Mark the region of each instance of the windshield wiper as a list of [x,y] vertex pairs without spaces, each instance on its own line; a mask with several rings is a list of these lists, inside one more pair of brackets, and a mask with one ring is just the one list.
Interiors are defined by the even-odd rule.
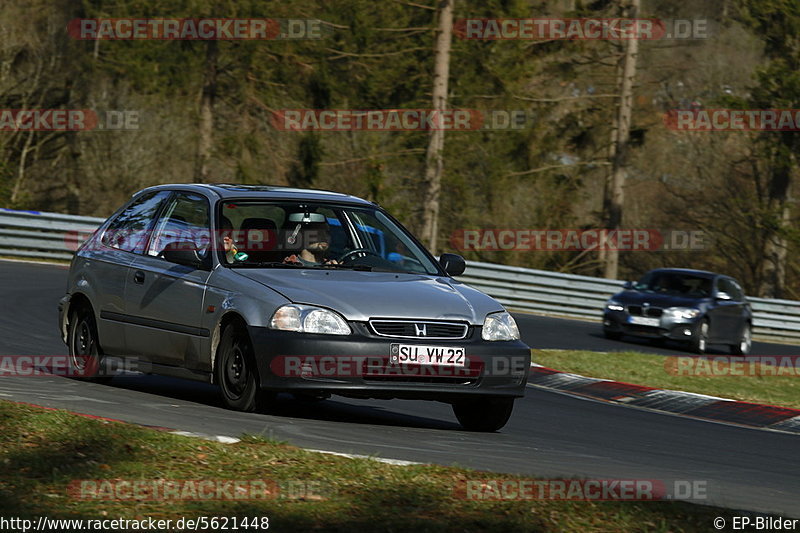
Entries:
[[368,265],[358,264],[349,264],[327,263],[320,265],[316,265],[315,268],[334,268],[347,269],[359,271],[372,271],[373,267]]
[[334,269],[345,269],[359,271],[372,271],[374,267],[367,265],[363,265],[357,264],[353,265],[349,265],[329,263],[316,265],[308,265],[298,262],[241,262],[231,264],[228,266],[239,268],[295,268],[318,269],[325,269],[329,268]]
[[296,268],[304,266],[300,263],[296,263],[290,262],[291,263],[277,262],[241,262],[239,263],[235,263],[228,265],[231,267],[263,268]]

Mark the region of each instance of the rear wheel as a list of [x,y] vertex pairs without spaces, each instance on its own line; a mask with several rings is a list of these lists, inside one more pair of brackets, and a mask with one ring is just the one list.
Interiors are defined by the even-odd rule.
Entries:
[[737,344],[730,345],[730,350],[733,355],[740,355],[744,356],[750,353],[752,342],[752,336],[751,325],[747,322],[744,326],[739,343]]
[[108,382],[112,376],[101,376],[102,352],[99,345],[99,339],[93,310],[87,305],[80,305],[70,312],[68,339],[68,344],[70,359],[70,373],[72,377],[99,382]]
[[223,402],[227,408],[240,411],[249,412],[265,408],[274,395],[260,390],[260,382],[251,341],[248,335],[242,326],[235,324],[229,324],[223,331],[217,352],[215,368],[215,378],[220,387]]
[[707,351],[708,344],[709,322],[704,319],[699,325],[690,343],[690,350],[699,354],[703,354]]
[[514,403],[514,398],[489,398],[464,401],[453,404],[453,410],[456,417],[463,428],[470,431],[493,432],[498,430],[505,426],[511,415]]

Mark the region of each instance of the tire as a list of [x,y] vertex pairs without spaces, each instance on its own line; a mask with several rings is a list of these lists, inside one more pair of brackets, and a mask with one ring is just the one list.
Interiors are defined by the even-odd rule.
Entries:
[[230,324],[224,328],[217,351],[215,366],[215,379],[219,386],[223,403],[229,409],[246,412],[251,412],[267,408],[272,395],[260,390],[260,382],[251,341],[244,328],[235,324]]
[[469,431],[484,432],[494,432],[505,426],[511,416],[515,398],[488,398],[483,399],[464,401],[453,404],[453,410],[456,417],[463,428]]
[[620,332],[612,331],[608,329],[603,329],[603,333],[606,339],[615,340],[619,340],[621,339],[623,334]]
[[695,334],[689,344],[691,352],[703,355],[706,351],[708,346],[708,333],[710,325],[707,319],[704,319],[698,326]]
[[750,353],[752,342],[752,331],[750,323],[746,323],[743,329],[739,343],[737,344],[730,345],[730,352],[734,355],[746,356]]
[[101,375],[103,353],[99,344],[99,337],[97,331],[96,322],[93,311],[88,305],[80,305],[70,312],[68,339],[68,346],[70,358],[70,376],[79,379],[102,383],[110,381],[113,376]]

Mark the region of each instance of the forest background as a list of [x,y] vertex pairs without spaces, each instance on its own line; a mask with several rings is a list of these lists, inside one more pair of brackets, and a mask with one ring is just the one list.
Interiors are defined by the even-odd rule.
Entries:
[[[633,279],[651,267],[674,266],[721,271],[741,279],[749,295],[800,299],[798,209],[791,190],[798,174],[799,132],[685,132],[667,128],[664,115],[675,109],[800,109],[800,4],[794,0],[557,0],[293,0],[4,0],[0,6],[0,109],[87,109],[135,112],[138,128],[121,131],[0,131],[0,206],[106,217],[137,190],[153,184],[198,181],[314,187],[353,194],[378,202],[439,252],[460,252],[468,259],[581,274]],[[469,40],[453,34],[447,52],[446,107],[491,113],[521,110],[529,117],[524,128],[445,132],[443,149],[431,152],[432,131],[282,131],[274,126],[273,113],[287,109],[431,109],[436,105],[434,88],[442,57],[442,15],[454,18],[638,17],[708,21],[707,38],[640,40],[635,48],[620,40]],[[450,236],[462,229],[580,229],[616,227],[703,233],[703,250],[619,253],[618,266],[609,271],[607,256],[594,251],[458,251]],[[323,39],[212,41],[172,40],[79,40],[68,35],[68,22],[77,18],[261,17],[322,20],[326,30]],[[614,173],[625,193],[614,221]],[[626,59],[635,61],[635,71],[625,70]],[[627,110],[629,123],[619,132]]]

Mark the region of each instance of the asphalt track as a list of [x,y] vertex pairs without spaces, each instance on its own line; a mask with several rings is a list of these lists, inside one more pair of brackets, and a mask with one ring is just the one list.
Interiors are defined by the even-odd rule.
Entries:
[[[530,387],[525,398],[518,401],[510,423],[497,434],[480,434],[461,431],[448,405],[431,402],[334,399],[314,404],[302,404],[286,396],[271,415],[240,413],[222,409],[213,386],[154,376],[126,375],[104,385],[52,377],[0,377],[0,397],[138,423],[213,435],[237,436],[247,433],[283,440],[302,447],[412,461],[464,466],[482,470],[542,477],[575,477],[660,480],[670,486],[677,480],[704,482],[707,488],[705,503],[737,509],[800,517],[800,458],[797,453],[800,436],[704,421],[597,402]],[[58,266],[16,262],[0,262],[0,296],[3,309],[0,319],[0,355],[39,355],[67,353],[57,334],[57,301],[65,291],[66,269]],[[634,350],[665,354],[678,354],[681,347],[604,340],[596,323],[518,315],[524,340],[534,348],[590,349],[599,351]],[[754,343],[754,352],[763,355],[791,355],[800,353],[799,347]]]

